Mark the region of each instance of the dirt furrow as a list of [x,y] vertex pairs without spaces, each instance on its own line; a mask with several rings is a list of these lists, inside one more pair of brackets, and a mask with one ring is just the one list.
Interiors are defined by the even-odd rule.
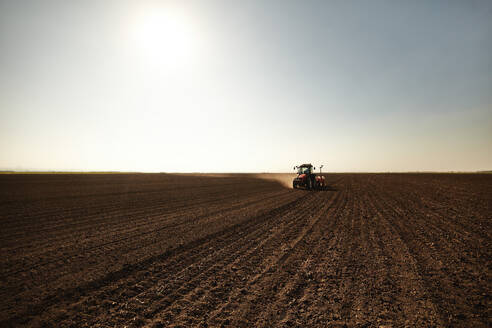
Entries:
[[[56,300],[62,301],[66,298],[71,299],[80,294],[80,290],[90,289],[91,290],[98,288],[102,285],[109,284],[117,277],[128,277],[132,271],[139,269],[143,265],[148,265],[161,258],[166,258],[171,254],[179,253],[183,249],[199,247],[205,242],[210,242],[226,233],[232,236],[242,227],[246,225],[251,225],[256,222],[257,224],[265,215],[270,216],[279,213],[295,206],[296,200],[295,198],[294,200],[282,205],[267,212],[252,219],[250,217],[243,219],[236,224],[225,228],[224,230],[220,230],[210,235],[207,235],[192,242],[178,247],[172,250],[167,250],[161,254],[155,255],[142,261],[127,265],[120,269],[109,271],[106,277],[95,279],[91,277],[80,277],[88,280],[75,289],[69,289],[58,297],[49,296],[43,302],[39,303],[35,308],[43,308],[52,304],[56,304]],[[309,194],[305,194],[304,196],[309,196]],[[49,305],[42,305],[46,303]]]
[[[250,315],[270,302],[276,294],[267,292],[273,288],[279,288],[278,283],[281,282],[285,283],[290,275],[296,266],[305,259],[305,255],[302,251],[308,251],[312,241],[312,229],[317,224],[325,210],[330,204],[323,204],[323,202],[319,202],[319,204],[311,209],[306,217],[304,227],[300,230],[291,235],[284,236],[281,246],[263,253],[263,260],[254,266],[259,268],[246,282],[243,288],[239,290],[239,294],[233,296],[229,298],[232,301],[212,313],[209,319],[209,324],[213,325],[231,321],[231,324],[236,326],[242,325],[246,322],[251,321]],[[319,194],[317,200],[323,199]],[[276,287],[275,286],[274,281],[278,282]],[[299,220],[304,219],[300,216]]]
[[378,243],[382,258],[385,264],[388,268],[385,275],[381,277],[384,284],[392,286],[391,291],[391,296],[393,303],[398,305],[398,310],[397,312],[407,325],[414,324],[420,326],[442,326],[443,324],[439,318],[437,309],[419,273],[417,262],[413,257],[407,246],[395,230],[394,227],[384,215],[381,206],[386,206],[378,201],[378,194],[372,190],[368,193],[372,199],[371,203],[373,207],[375,217],[372,221],[375,225],[373,231],[373,239]]
[[308,309],[319,299],[319,295],[322,290],[321,283],[324,279],[324,273],[319,272],[319,260],[328,253],[330,248],[328,244],[332,247],[337,238],[334,232],[338,224],[339,214],[346,205],[347,195],[343,190],[337,194],[337,197],[330,207],[326,210],[321,219],[317,228],[320,235],[317,242],[297,271],[295,271],[294,275],[280,290],[274,289],[276,294],[275,300],[268,305],[261,311],[256,320],[256,323],[261,326],[272,326],[276,324],[280,327],[290,326],[294,324],[298,324],[314,327],[323,322],[322,313]]
[[[170,200],[166,195],[157,195],[151,198],[146,194],[142,192],[142,199],[131,198],[131,194],[122,194],[124,197],[99,200],[97,204],[88,204],[82,207],[73,208],[71,207],[58,207],[47,213],[35,211],[31,215],[19,214],[12,218],[12,225],[9,225],[9,219],[8,215],[3,218],[5,229],[1,229],[5,236],[14,238],[25,235],[28,235],[30,231],[35,230],[38,232],[63,232],[63,228],[70,228],[74,226],[78,226],[85,223],[94,224],[101,220],[104,224],[115,214],[122,214],[122,205],[127,208],[123,213],[128,214],[139,214],[143,211],[148,212],[154,208],[160,211],[161,214],[170,213],[174,213],[180,210],[188,210],[194,207],[201,207],[204,205],[222,207],[225,202],[230,200],[241,199],[251,195],[253,199],[257,194],[272,191],[270,186],[270,189],[263,188],[253,191],[226,193],[221,191],[201,196],[190,205],[189,198],[179,198]],[[37,224],[33,225],[30,217],[35,215]],[[106,213],[108,216],[101,218],[100,213]],[[24,220],[32,224],[23,226]],[[50,206],[45,203],[44,206]]]
[[127,175],[0,176],[0,220],[4,227],[0,232],[0,326],[147,327],[252,327],[384,327],[423,326],[492,327],[491,284],[492,174],[327,174],[328,190],[316,192],[287,189],[267,175],[205,175],[131,174]]
[[[473,261],[474,256],[471,252],[463,263],[465,252],[460,251],[445,239],[442,230],[446,225],[440,226],[427,215],[414,207],[405,200],[388,197],[379,197],[380,206],[385,216],[393,227],[397,236],[403,241],[416,262],[416,266],[422,282],[436,307],[441,322],[445,325],[461,325],[464,321],[473,322],[477,327],[485,319],[483,309],[487,303],[487,280],[491,277],[488,273],[481,270],[485,264],[482,256],[478,257]],[[485,248],[481,251],[490,251],[490,248]],[[459,287],[466,286],[466,292]],[[410,212],[405,208],[411,208]]]
[[[127,222],[121,222],[121,224],[112,229],[105,228],[104,226],[98,227],[97,234],[92,233],[88,236],[85,234],[75,238],[71,238],[65,234],[64,240],[69,238],[70,244],[56,240],[48,240],[44,242],[63,246],[54,248],[48,247],[42,247],[43,245],[36,245],[39,251],[33,251],[29,252],[29,258],[21,258],[16,261],[10,258],[5,262],[6,267],[10,269],[2,275],[4,278],[18,273],[32,270],[41,266],[52,264],[56,262],[63,262],[70,258],[75,257],[92,250],[97,250],[112,244],[124,243],[130,240],[153,234],[160,233],[165,229],[174,228],[184,225],[196,224],[201,220],[207,219],[215,215],[221,215],[225,213],[233,215],[235,211],[254,206],[261,202],[263,206],[267,201],[282,202],[284,197],[287,199],[292,198],[292,194],[281,193],[270,196],[265,195],[262,199],[258,199],[232,205],[228,207],[204,213],[197,215],[184,214],[180,213],[170,217],[161,217],[157,211],[154,215],[152,212],[133,219],[129,216],[125,216]],[[108,234],[115,236],[109,241],[102,237]],[[71,232],[77,235],[77,229]],[[51,257],[55,260],[45,260]],[[151,217],[155,215],[158,215],[153,219]],[[28,264],[30,261],[34,261],[34,263]],[[147,230],[141,231],[144,227]],[[193,219],[186,219],[189,217]]]
[[[217,254],[211,261],[212,267],[197,274],[190,274],[191,278],[188,282],[177,289],[177,293],[181,302],[197,302],[207,306],[207,311],[213,310],[213,305],[223,300],[231,290],[232,285],[237,286],[238,280],[245,270],[252,269],[244,264],[256,261],[261,257],[265,257],[265,250],[278,246],[278,240],[290,235],[295,234],[304,223],[295,213],[297,211],[292,211],[276,218],[267,225],[261,233],[262,239],[247,239],[239,243],[240,249],[230,252],[228,246],[224,255]],[[174,301],[166,310],[162,309],[157,317],[151,322],[159,322],[167,320],[175,313],[181,314],[174,320],[179,322],[179,318],[184,318],[181,320],[191,320],[199,312],[195,306],[187,307],[194,310],[192,316],[183,308],[183,304],[178,302]],[[309,201],[311,202],[304,204],[308,207],[313,205],[313,201]],[[270,230],[275,227],[274,231]]]

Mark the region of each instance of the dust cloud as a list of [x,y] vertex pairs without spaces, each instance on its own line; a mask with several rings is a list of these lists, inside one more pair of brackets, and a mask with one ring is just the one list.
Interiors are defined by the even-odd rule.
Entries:
[[177,175],[188,176],[218,177],[222,178],[235,177],[235,178],[240,177],[251,177],[256,179],[260,179],[278,182],[284,187],[287,188],[292,189],[292,182],[296,175],[297,174],[291,173],[176,173]]
[[292,182],[296,174],[290,173],[265,173],[261,174],[257,174],[253,177],[257,178],[274,181],[281,183],[284,187],[291,189],[292,187]]

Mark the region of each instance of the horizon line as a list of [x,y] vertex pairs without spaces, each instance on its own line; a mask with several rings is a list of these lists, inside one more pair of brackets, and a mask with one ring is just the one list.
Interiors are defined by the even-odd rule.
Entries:
[[[201,172],[197,171],[191,172],[170,172],[162,171],[158,172],[146,171],[107,171],[103,170],[99,171],[67,170],[13,170],[0,170],[0,174],[295,174],[295,172],[270,172],[266,171],[260,172]],[[423,170],[421,171],[326,171],[321,173],[328,174],[344,174],[348,173],[355,174],[383,174],[426,173],[458,174],[463,173],[469,174],[480,173],[492,173],[492,170],[477,170],[463,171],[457,170],[443,171]]]

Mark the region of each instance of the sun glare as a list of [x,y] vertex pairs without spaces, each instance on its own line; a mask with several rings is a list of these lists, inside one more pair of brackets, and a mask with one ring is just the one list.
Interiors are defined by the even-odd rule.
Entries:
[[176,67],[186,64],[192,54],[193,40],[194,36],[192,26],[190,20],[182,13],[171,8],[153,8],[145,11],[138,15],[132,29],[132,41],[139,52],[146,58],[169,66]]

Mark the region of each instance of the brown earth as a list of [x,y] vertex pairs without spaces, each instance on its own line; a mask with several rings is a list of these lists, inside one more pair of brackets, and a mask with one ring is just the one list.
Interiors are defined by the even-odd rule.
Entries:
[[492,291],[492,174],[326,174],[329,190],[312,192],[289,189],[270,175],[265,180],[253,175],[229,175],[225,176],[146,174],[59,174],[53,175],[0,175],[0,326],[96,326],[205,327],[220,326],[243,327],[396,327],[407,326],[430,327],[492,327],[491,295]]

